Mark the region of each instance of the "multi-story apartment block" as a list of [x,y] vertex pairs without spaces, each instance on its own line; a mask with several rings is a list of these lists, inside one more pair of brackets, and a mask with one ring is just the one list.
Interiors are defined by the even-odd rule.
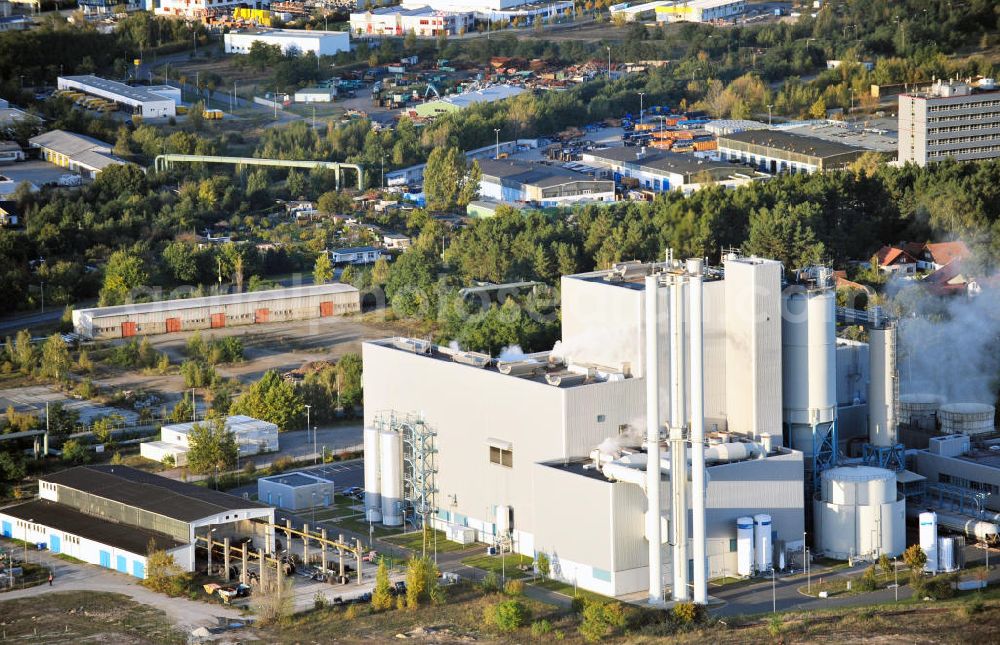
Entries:
[[899,95],[898,139],[898,158],[900,162],[913,162],[921,166],[950,157],[959,160],[974,160],[1000,157],[1000,95],[991,79],[984,79],[974,86],[967,82],[937,80],[929,90]]

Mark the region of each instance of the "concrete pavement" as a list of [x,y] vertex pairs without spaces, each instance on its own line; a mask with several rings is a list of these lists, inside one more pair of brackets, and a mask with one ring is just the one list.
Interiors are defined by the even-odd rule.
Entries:
[[42,597],[49,593],[68,591],[89,591],[119,593],[130,597],[137,602],[163,610],[179,629],[189,632],[199,626],[214,627],[219,625],[219,619],[242,619],[242,613],[235,608],[180,598],[173,598],[151,591],[140,585],[136,578],[92,565],[71,563],[58,558],[45,551],[33,551],[29,557],[29,561],[42,563],[54,570],[54,586],[43,585],[1,593],[0,601],[29,597]]

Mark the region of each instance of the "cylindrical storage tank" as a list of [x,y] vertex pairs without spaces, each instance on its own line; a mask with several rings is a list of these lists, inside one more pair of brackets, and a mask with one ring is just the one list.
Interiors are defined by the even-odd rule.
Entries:
[[912,425],[928,424],[928,420],[933,418],[944,401],[944,397],[935,394],[925,393],[909,393],[900,395],[899,410],[899,422]]
[[383,524],[390,526],[398,526],[403,523],[402,508],[402,468],[401,437],[399,433],[391,431],[382,431],[379,435],[380,457],[380,479],[382,518]]
[[381,522],[380,468],[379,449],[379,431],[375,428],[366,427],[363,431],[364,453],[364,486],[365,490],[364,497],[366,520],[370,522]]
[[511,507],[506,505],[498,505],[496,508],[496,527],[497,535],[504,536],[508,535],[512,529],[511,520]]
[[891,557],[901,554],[905,549],[905,499],[896,492],[896,473],[886,469],[864,466],[832,468],[823,472],[818,498],[814,502],[815,530],[817,552],[832,558],[845,560],[857,557],[872,558],[885,554]]
[[992,405],[966,402],[964,403],[951,403],[942,405],[938,411],[938,416],[942,433],[974,435],[994,432],[994,423],[995,409]]
[[884,328],[870,328],[869,333],[869,346],[870,376],[868,391],[869,419],[869,441],[872,445],[882,447],[892,446],[896,444],[895,393],[894,383],[896,376],[896,326],[889,325]]
[[751,517],[741,517],[736,520],[737,526],[737,573],[741,576],[749,576],[753,574],[754,560],[753,554],[754,546],[754,519]]
[[794,285],[787,289],[783,297],[782,328],[782,361],[783,375],[782,392],[785,423],[811,425],[831,422],[835,419],[837,406],[836,389],[836,342],[835,293],[830,289],[807,291]]
[[936,573],[938,560],[937,546],[937,515],[933,512],[924,512],[919,514],[919,544],[926,557],[925,571],[929,573]]
[[938,542],[938,567],[941,572],[950,572],[955,570],[954,542],[953,538],[947,537],[941,537]]
[[767,514],[758,514],[753,517],[754,529],[754,551],[755,567],[758,572],[764,572],[769,571],[773,568],[771,522],[771,516]]
[[772,435],[769,433],[760,433],[760,439],[761,445],[766,455],[772,454],[774,451],[774,443]]

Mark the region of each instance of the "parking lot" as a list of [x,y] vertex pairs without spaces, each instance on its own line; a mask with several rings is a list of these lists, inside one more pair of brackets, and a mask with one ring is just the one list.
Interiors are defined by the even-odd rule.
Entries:
[[14,191],[20,183],[27,181],[39,188],[44,185],[57,183],[60,177],[67,174],[73,174],[69,170],[41,160],[29,160],[0,166],[0,197]]
[[119,414],[125,419],[126,423],[135,423],[139,416],[135,411],[99,405],[87,400],[78,400],[45,386],[27,386],[0,390],[0,409],[6,409],[11,407],[18,412],[38,414],[44,416],[46,404],[62,403],[64,409],[77,411],[80,415],[80,423],[89,424],[92,420],[112,414]]

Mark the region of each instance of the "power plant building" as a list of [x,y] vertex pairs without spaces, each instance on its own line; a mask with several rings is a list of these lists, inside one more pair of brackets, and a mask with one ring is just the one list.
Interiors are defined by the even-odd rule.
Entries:
[[159,301],[77,310],[72,313],[75,332],[88,339],[107,339],[236,326],[314,319],[360,312],[360,291],[351,285],[332,283],[194,298]]
[[[677,599],[687,598],[690,579],[694,581],[694,600],[704,603],[706,578],[732,575],[738,570],[737,519],[757,516],[762,543],[753,570],[770,570],[782,549],[800,549],[804,524],[804,468],[802,452],[782,447],[781,272],[778,262],[729,255],[723,269],[702,269],[700,263],[619,264],[614,269],[562,277],[562,340],[550,351],[526,355],[508,349],[497,358],[402,337],[364,344],[366,507],[369,519],[395,526],[421,515],[449,534],[472,528],[480,540],[528,556],[548,555],[553,577],[612,597],[648,591],[651,598],[663,599],[663,580]],[[688,426],[688,409],[693,443],[705,449],[685,455],[676,434]],[[734,379],[771,379],[758,387],[730,386],[730,369]],[[647,522],[647,509],[656,505],[660,522]],[[687,379],[688,370],[699,370],[705,378]],[[661,575],[650,574],[654,557]]]

